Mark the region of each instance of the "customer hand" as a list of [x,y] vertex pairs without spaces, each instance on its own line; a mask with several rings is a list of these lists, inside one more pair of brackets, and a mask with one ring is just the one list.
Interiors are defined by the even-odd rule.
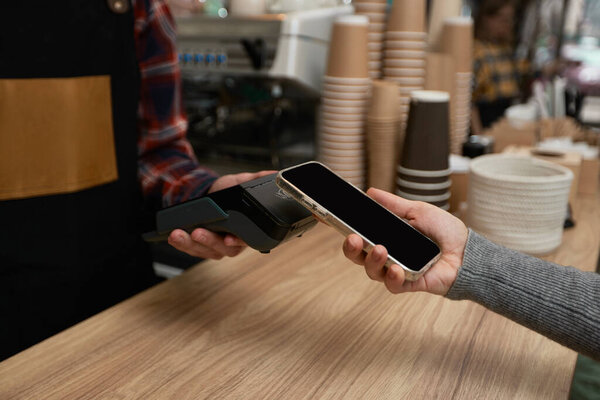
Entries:
[[[367,255],[363,250],[363,241],[358,235],[354,234],[349,235],[344,242],[343,249],[345,256],[356,264],[364,266],[367,274],[371,279],[383,282],[391,293],[399,293],[417,291],[425,291],[436,294],[445,295],[453,284],[456,278],[462,262],[468,234],[467,228],[459,219],[435,206],[422,202],[410,201],[381,190],[371,188],[366,192],[369,196],[392,212],[404,219],[414,227],[437,243],[442,251],[441,257],[417,282],[405,281],[404,271],[397,265],[393,265],[385,271],[384,267],[387,257],[387,251],[382,245],[376,245]],[[408,247],[405,251],[413,251]]]
[[[181,229],[176,229],[169,234],[168,243],[177,249],[190,255],[202,258],[218,260],[226,256],[232,257],[238,255],[247,247],[246,243],[234,235],[228,234],[223,235],[201,228],[197,228],[189,234]],[[241,183],[274,173],[276,171],[262,171],[255,173],[244,173],[225,175],[217,179],[213,184],[209,190],[210,193],[236,185]]]

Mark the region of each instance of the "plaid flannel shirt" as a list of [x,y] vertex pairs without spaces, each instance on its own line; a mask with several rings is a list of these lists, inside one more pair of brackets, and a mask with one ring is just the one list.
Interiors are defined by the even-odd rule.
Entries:
[[526,63],[515,61],[513,52],[509,46],[502,46],[475,40],[474,47],[474,78],[473,103],[488,102],[492,102],[499,99],[510,99],[518,97],[520,92],[520,82],[522,74],[527,67]]
[[154,204],[167,206],[200,196],[206,193],[216,178],[216,173],[199,166],[189,142],[186,138],[187,120],[182,106],[181,77],[175,43],[175,30],[174,21],[165,0],[134,0],[135,36],[137,56],[141,75],[141,89],[138,116],[139,135],[138,140],[138,174],[145,198]]

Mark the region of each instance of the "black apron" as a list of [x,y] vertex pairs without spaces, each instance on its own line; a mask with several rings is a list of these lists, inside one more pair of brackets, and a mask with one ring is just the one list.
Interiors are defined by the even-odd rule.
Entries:
[[110,10],[106,0],[73,0],[43,1],[36,0],[27,2],[2,2],[0,6],[0,97],[0,145],[4,142],[4,163],[0,177],[0,359],[5,358],[98,312],[156,283],[148,250],[140,238],[139,216],[141,204],[141,191],[137,176],[137,112],[139,93],[139,71],[135,51],[133,11],[118,14]]

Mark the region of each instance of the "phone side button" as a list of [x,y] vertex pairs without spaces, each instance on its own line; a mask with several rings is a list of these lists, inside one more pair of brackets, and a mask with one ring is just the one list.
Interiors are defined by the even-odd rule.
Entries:
[[315,208],[313,204],[312,204],[306,200],[302,199],[301,202],[304,206],[310,210],[314,209]]
[[319,216],[324,218],[327,217],[328,214],[319,207],[315,205],[313,209],[315,213]]

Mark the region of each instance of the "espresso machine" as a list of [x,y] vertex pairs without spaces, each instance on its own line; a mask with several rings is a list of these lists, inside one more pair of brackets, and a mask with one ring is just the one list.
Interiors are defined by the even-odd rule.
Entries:
[[330,31],[335,16],[354,13],[350,5],[278,14],[223,18],[200,15],[177,17],[177,44],[183,84],[183,99],[189,122],[188,137],[201,163],[221,173],[229,173],[265,169],[278,169],[315,158],[315,146],[316,116],[322,77],[326,68]]

